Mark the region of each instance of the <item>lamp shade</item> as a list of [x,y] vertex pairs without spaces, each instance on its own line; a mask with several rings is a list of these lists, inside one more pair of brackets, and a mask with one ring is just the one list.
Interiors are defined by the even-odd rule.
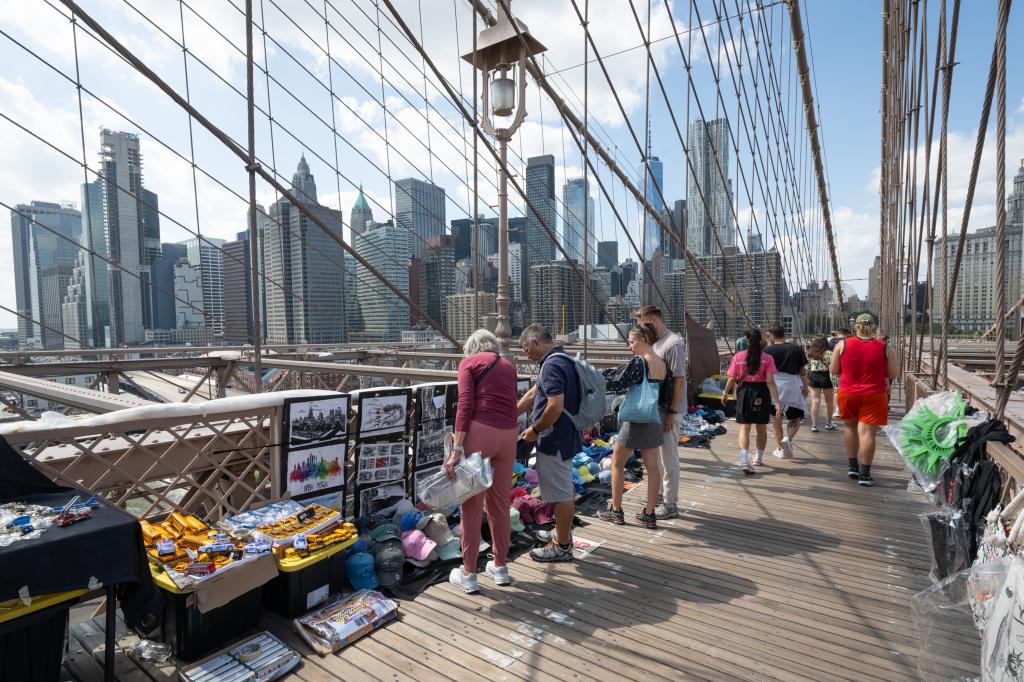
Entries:
[[507,117],[512,115],[515,107],[515,83],[513,79],[508,77],[500,77],[494,79],[490,84],[490,97],[493,114],[497,116]]

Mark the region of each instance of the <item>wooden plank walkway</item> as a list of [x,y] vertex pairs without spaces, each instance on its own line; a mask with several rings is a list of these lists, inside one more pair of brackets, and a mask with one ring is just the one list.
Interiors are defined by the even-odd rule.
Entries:
[[[735,424],[729,423],[729,433],[714,440],[710,450],[681,448],[683,515],[652,532],[636,525],[609,526],[594,519],[577,534],[605,543],[589,557],[569,564],[541,565],[523,555],[510,566],[516,585],[500,589],[481,576],[481,594],[470,596],[445,583],[428,589],[416,600],[401,603],[402,619],[344,649],[339,656],[317,657],[293,633],[288,621],[267,613],[262,624],[304,654],[304,664],[290,679],[310,681],[340,679],[425,679],[680,680],[917,680],[918,640],[910,609],[911,595],[928,586],[929,559],[925,536],[917,515],[929,509],[923,495],[906,491],[908,476],[885,438],[880,440],[873,489],[861,488],[846,477],[841,432],[813,434],[806,428],[797,436],[797,460],[772,460],[754,477],[744,477],[736,465]],[[68,679],[89,681],[101,679],[102,618],[72,627],[71,651],[65,667]],[[946,664],[950,678],[977,674],[977,640],[970,629],[948,636]],[[175,680],[173,665],[140,667],[119,653],[119,680]],[[643,485],[625,495],[627,520],[640,506]],[[121,648],[134,642],[127,634]]]

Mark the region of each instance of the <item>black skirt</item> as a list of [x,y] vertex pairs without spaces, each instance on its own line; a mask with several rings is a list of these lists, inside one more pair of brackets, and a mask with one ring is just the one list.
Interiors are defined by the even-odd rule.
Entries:
[[826,371],[812,371],[808,373],[808,382],[810,388],[821,389],[832,389],[833,387],[830,374]]
[[736,422],[742,424],[768,424],[771,419],[772,408],[771,395],[766,382],[747,382],[743,383],[737,391],[736,404]]

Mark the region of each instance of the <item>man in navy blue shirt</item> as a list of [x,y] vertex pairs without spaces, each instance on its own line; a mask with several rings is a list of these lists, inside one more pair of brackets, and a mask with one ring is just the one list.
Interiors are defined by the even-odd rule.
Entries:
[[572,549],[571,526],[575,511],[575,489],[572,473],[572,459],[582,446],[581,434],[568,415],[579,411],[580,394],[579,381],[574,362],[560,346],[555,346],[551,335],[542,325],[534,324],[523,330],[520,339],[522,349],[529,359],[540,364],[537,381],[518,402],[519,413],[531,413],[531,424],[520,435],[520,439],[536,445],[536,468],[538,475],[541,499],[554,504],[555,530],[548,545],[531,550],[531,558],[542,562],[569,561],[573,559]]

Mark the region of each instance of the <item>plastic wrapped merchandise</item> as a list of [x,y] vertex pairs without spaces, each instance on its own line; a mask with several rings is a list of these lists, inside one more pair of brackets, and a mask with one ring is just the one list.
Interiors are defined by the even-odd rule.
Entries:
[[982,680],[986,682],[1024,679],[1024,619],[1020,616],[1024,605],[1024,560],[1014,556],[1009,562],[1005,581],[989,607],[982,642],[982,654],[981,658]]
[[947,682],[964,679],[975,679],[979,673],[978,667],[980,642],[973,625],[968,586],[969,571],[962,571],[914,595],[911,601],[913,618],[918,632],[918,671],[922,679],[928,682]]
[[966,405],[956,391],[949,391],[935,394],[918,400],[900,421],[884,427],[885,433],[915,473],[918,481],[928,493],[934,490],[937,477],[947,459],[953,454],[959,438],[965,435],[969,426],[984,421],[985,415],[972,416],[970,423],[965,418]]
[[489,459],[484,459],[479,451],[463,458],[455,467],[455,480],[448,478],[443,468],[436,473],[418,480],[416,488],[416,494],[419,500],[433,510],[443,510],[448,507],[460,504],[471,497],[488,489],[493,481],[493,469]]
[[995,600],[1005,583],[1009,569],[1015,559],[1013,556],[989,562],[977,564],[970,569],[967,582],[968,597],[976,628],[979,633],[984,633],[992,613]]
[[969,568],[973,561],[973,529],[969,527],[968,515],[960,510],[947,510],[927,513],[920,516],[925,527],[930,541],[932,553],[932,569],[929,575],[933,583],[938,583],[959,571]]

